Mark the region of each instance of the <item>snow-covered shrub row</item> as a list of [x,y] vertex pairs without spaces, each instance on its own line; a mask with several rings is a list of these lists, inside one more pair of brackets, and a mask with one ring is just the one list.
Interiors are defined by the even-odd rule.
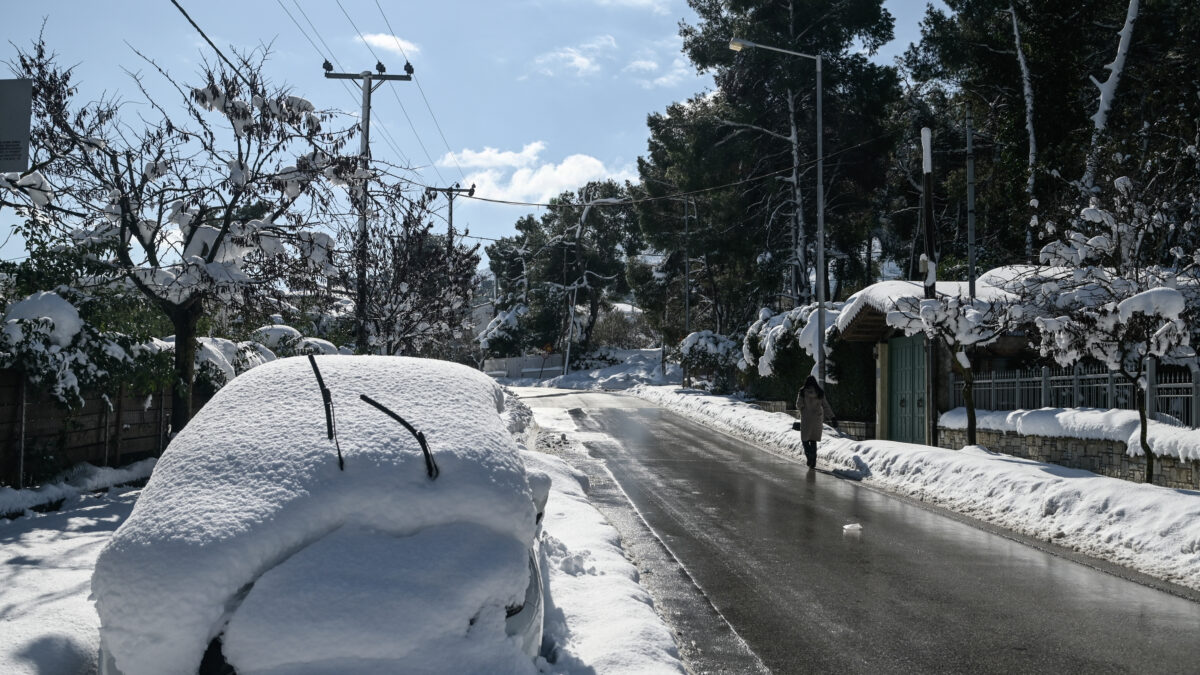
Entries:
[[59,292],[47,291],[34,293],[7,308],[0,331],[0,367],[17,368],[34,385],[68,406],[82,405],[82,390],[114,390],[113,381],[124,379],[146,382],[164,378],[170,364],[158,356],[159,350],[153,345],[138,344],[131,338],[121,334],[101,331],[83,320],[76,306],[63,295],[84,303],[88,299],[77,291],[60,287]]
[[573,371],[603,369],[623,362],[623,356],[622,351],[611,347],[598,347],[585,354],[581,355],[577,358],[573,358],[569,368]]
[[[68,406],[82,405],[84,391],[106,391],[115,389],[114,380],[144,383],[153,388],[169,379],[175,336],[138,342],[122,334],[100,331],[82,319],[77,307],[62,296],[76,297],[83,303],[88,299],[77,291],[63,288],[56,292],[38,292],[12,304],[4,314],[0,334],[0,367],[17,368],[33,384]],[[219,337],[199,337],[195,361],[197,380],[218,389],[243,372],[281,356],[340,353],[336,346],[323,339],[303,336],[291,326],[273,325],[257,329],[252,340],[237,342]]]
[[[219,389],[235,377],[252,368],[282,357],[311,355],[335,355],[341,353],[338,347],[325,339],[303,336],[299,330],[287,325],[270,325],[261,327],[253,332],[250,340],[238,342],[223,338],[199,337],[195,363],[197,380],[205,382],[214,390]],[[173,349],[174,336],[159,341],[165,349]]]
[[[774,372],[777,355],[789,346],[797,346],[815,360],[817,338],[816,303],[795,308],[779,314],[774,314],[767,307],[760,310],[759,319],[750,326],[746,333],[737,367],[744,372],[756,367],[759,375],[769,378]],[[827,302],[825,310],[826,332],[834,326],[843,306],[841,302]],[[825,344],[826,358],[831,353],[831,347],[827,338]]]

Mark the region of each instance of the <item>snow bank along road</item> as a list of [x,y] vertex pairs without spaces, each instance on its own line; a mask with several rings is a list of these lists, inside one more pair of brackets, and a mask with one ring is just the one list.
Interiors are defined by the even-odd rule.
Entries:
[[[644,519],[725,619],[772,672],[1188,672],[1200,656],[1200,604],[1128,581],[920,506],[805,467],[641,401],[612,394],[535,389],[524,398],[545,430],[576,435],[592,457],[601,458]],[[705,636],[683,636],[702,645]]]

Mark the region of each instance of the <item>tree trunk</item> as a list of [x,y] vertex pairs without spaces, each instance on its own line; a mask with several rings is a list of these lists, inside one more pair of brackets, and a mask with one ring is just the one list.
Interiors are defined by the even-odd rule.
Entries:
[[967,414],[967,445],[977,445],[977,419],[975,403],[973,397],[973,369],[962,368],[963,380],[963,393],[964,403]]
[[171,435],[178,433],[190,420],[192,413],[192,395],[195,376],[196,336],[196,328],[201,315],[202,307],[198,301],[187,305],[172,308],[167,312],[175,330],[175,345],[174,362],[176,378],[172,391]]
[[600,308],[600,299],[598,294],[591,294],[589,305],[589,315],[588,322],[585,328],[581,348],[581,353],[585,354],[590,352],[592,335],[597,322]]
[[789,114],[791,147],[793,162],[791,181],[793,196],[793,239],[795,260],[792,265],[795,276],[793,290],[796,295],[793,299],[796,307],[803,303],[800,299],[811,300],[811,294],[808,284],[804,212],[799,169],[802,163],[799,131],[796,119],[798,113],[796,103],[796,93],[789,89],[787,95]]
[[1140,424],[1139,439],[1146,460],[1146,472],[1145,483],[1153,484],[1153,477],[1155,456],[1148,443],[1148,398],[1145,390],[1139,387],[1135,380],[1134,385],[1137,392],[1137,406]]
[[1022,78],[1025,107],[1026,127],[1028,138],[1028,152],[1027,177],[1025,190],[1028,198],[1027,207],[1030,211],[1030,227],[1026,229],[1025,258],[1028,263],[1033,263],[1033,238],[1037,215],[1037,209],[1033,206],[1035,178],[1037,159],[1037,148],[1034,124],[1034,103],[1031,74],[1023,50],[1019,26],[1014,7],[1010,2],[1008,10],[1011,16],[1014,39],[1014,45]]

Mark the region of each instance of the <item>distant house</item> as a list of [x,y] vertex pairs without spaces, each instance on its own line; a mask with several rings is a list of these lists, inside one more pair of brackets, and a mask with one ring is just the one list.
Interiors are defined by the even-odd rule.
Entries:
[[[926,338],[922,335],[907,336],[887,324],[886,317],[900,298],[924,298],[924,287],[921,282],[893,280],[874,284],[850,296],[832,326],[832,339],[850,342],[874,343],[875,373],[875,429],[877,438],[915,443],[927,443],[927,406],[933,405],[935,415],[951,408],[952,367],[950,354],[939,344],[936,352],[937,366],[934,370],[939,379],[938,401],[926,402]],[[979,350],[976,369],[988,369],[1033,356],[1023,335],[1013,333]],[[1019,267],[1001,267],[983,274],[976,280],[976,298],[1001,300],[1012,296],[1000,286],[1021,272]],[[935,284],[938,296],[969,296],[968,282],[943,282]]]

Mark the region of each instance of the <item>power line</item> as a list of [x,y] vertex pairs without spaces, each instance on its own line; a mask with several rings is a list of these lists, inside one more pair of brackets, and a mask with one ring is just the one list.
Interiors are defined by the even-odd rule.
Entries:
[[[444,133],[419,81],[414,74],[414,81],[439,134],[448,153],[458,170],[463,181],[466,182],[466,177],[454,154],[448,142]],[[389,20],[378,0],[375,1],[376,6],[380,13],[397,48],[405,59],[409,60],[405,52],[399,39],[391,25]]]
[[[793,167],[787,167],[780,170],[745,179],[711,187],[659,196],[625,200],[618,202],[596,202],[592,206],[618,206],[676,199],[705,193],[760,181],[793,171]],[[466,198],[484,202],[518,206],[541,207],[563,206],[563,204],[525,202],[505,200],[476,196],[470,196]],[[842,154],[885,138],[891,134],[884,134],[847,147],[833,153],[826,153],[825,159]],[[800,164],[799,168],[806,168],[817,165],[816,159]]]
[[[282,0],[276,0],[281,8],[321,58],[333,61],[339,69],[343,69],[335,54],[329,47],[306,13],[296,0],[292,2],[310,27],[317,38],[325,47],[324,51],[320,49],[283,3]],[[412,165],[412,161],[400,149],[384,123],[380,120],[379,125],[385,144],[406,164]],[[358,96],[352,91],[345,81],[339,82],[348,95],[357,102]]]
[[176,0],[171,0],[172,4],[178,9],[185,18],[202,37],[214,50],[217,54],[249,88],[252,93],[255,88],[249,81],[240,71],[221,51],[204,32]]
[[[439,180],[443,183],[447,182],[438,170],[436,164],[426,148],[417,131],[401,100],[395,90],[390,90],[397,102],[417,141],[423,152],[429,161],[430,165],[438,176]],[[336,0],[337,5],[357,33],[359,38],[378,62],[382,61],[367,41],[366,38],[345,9],[340,0]]]

